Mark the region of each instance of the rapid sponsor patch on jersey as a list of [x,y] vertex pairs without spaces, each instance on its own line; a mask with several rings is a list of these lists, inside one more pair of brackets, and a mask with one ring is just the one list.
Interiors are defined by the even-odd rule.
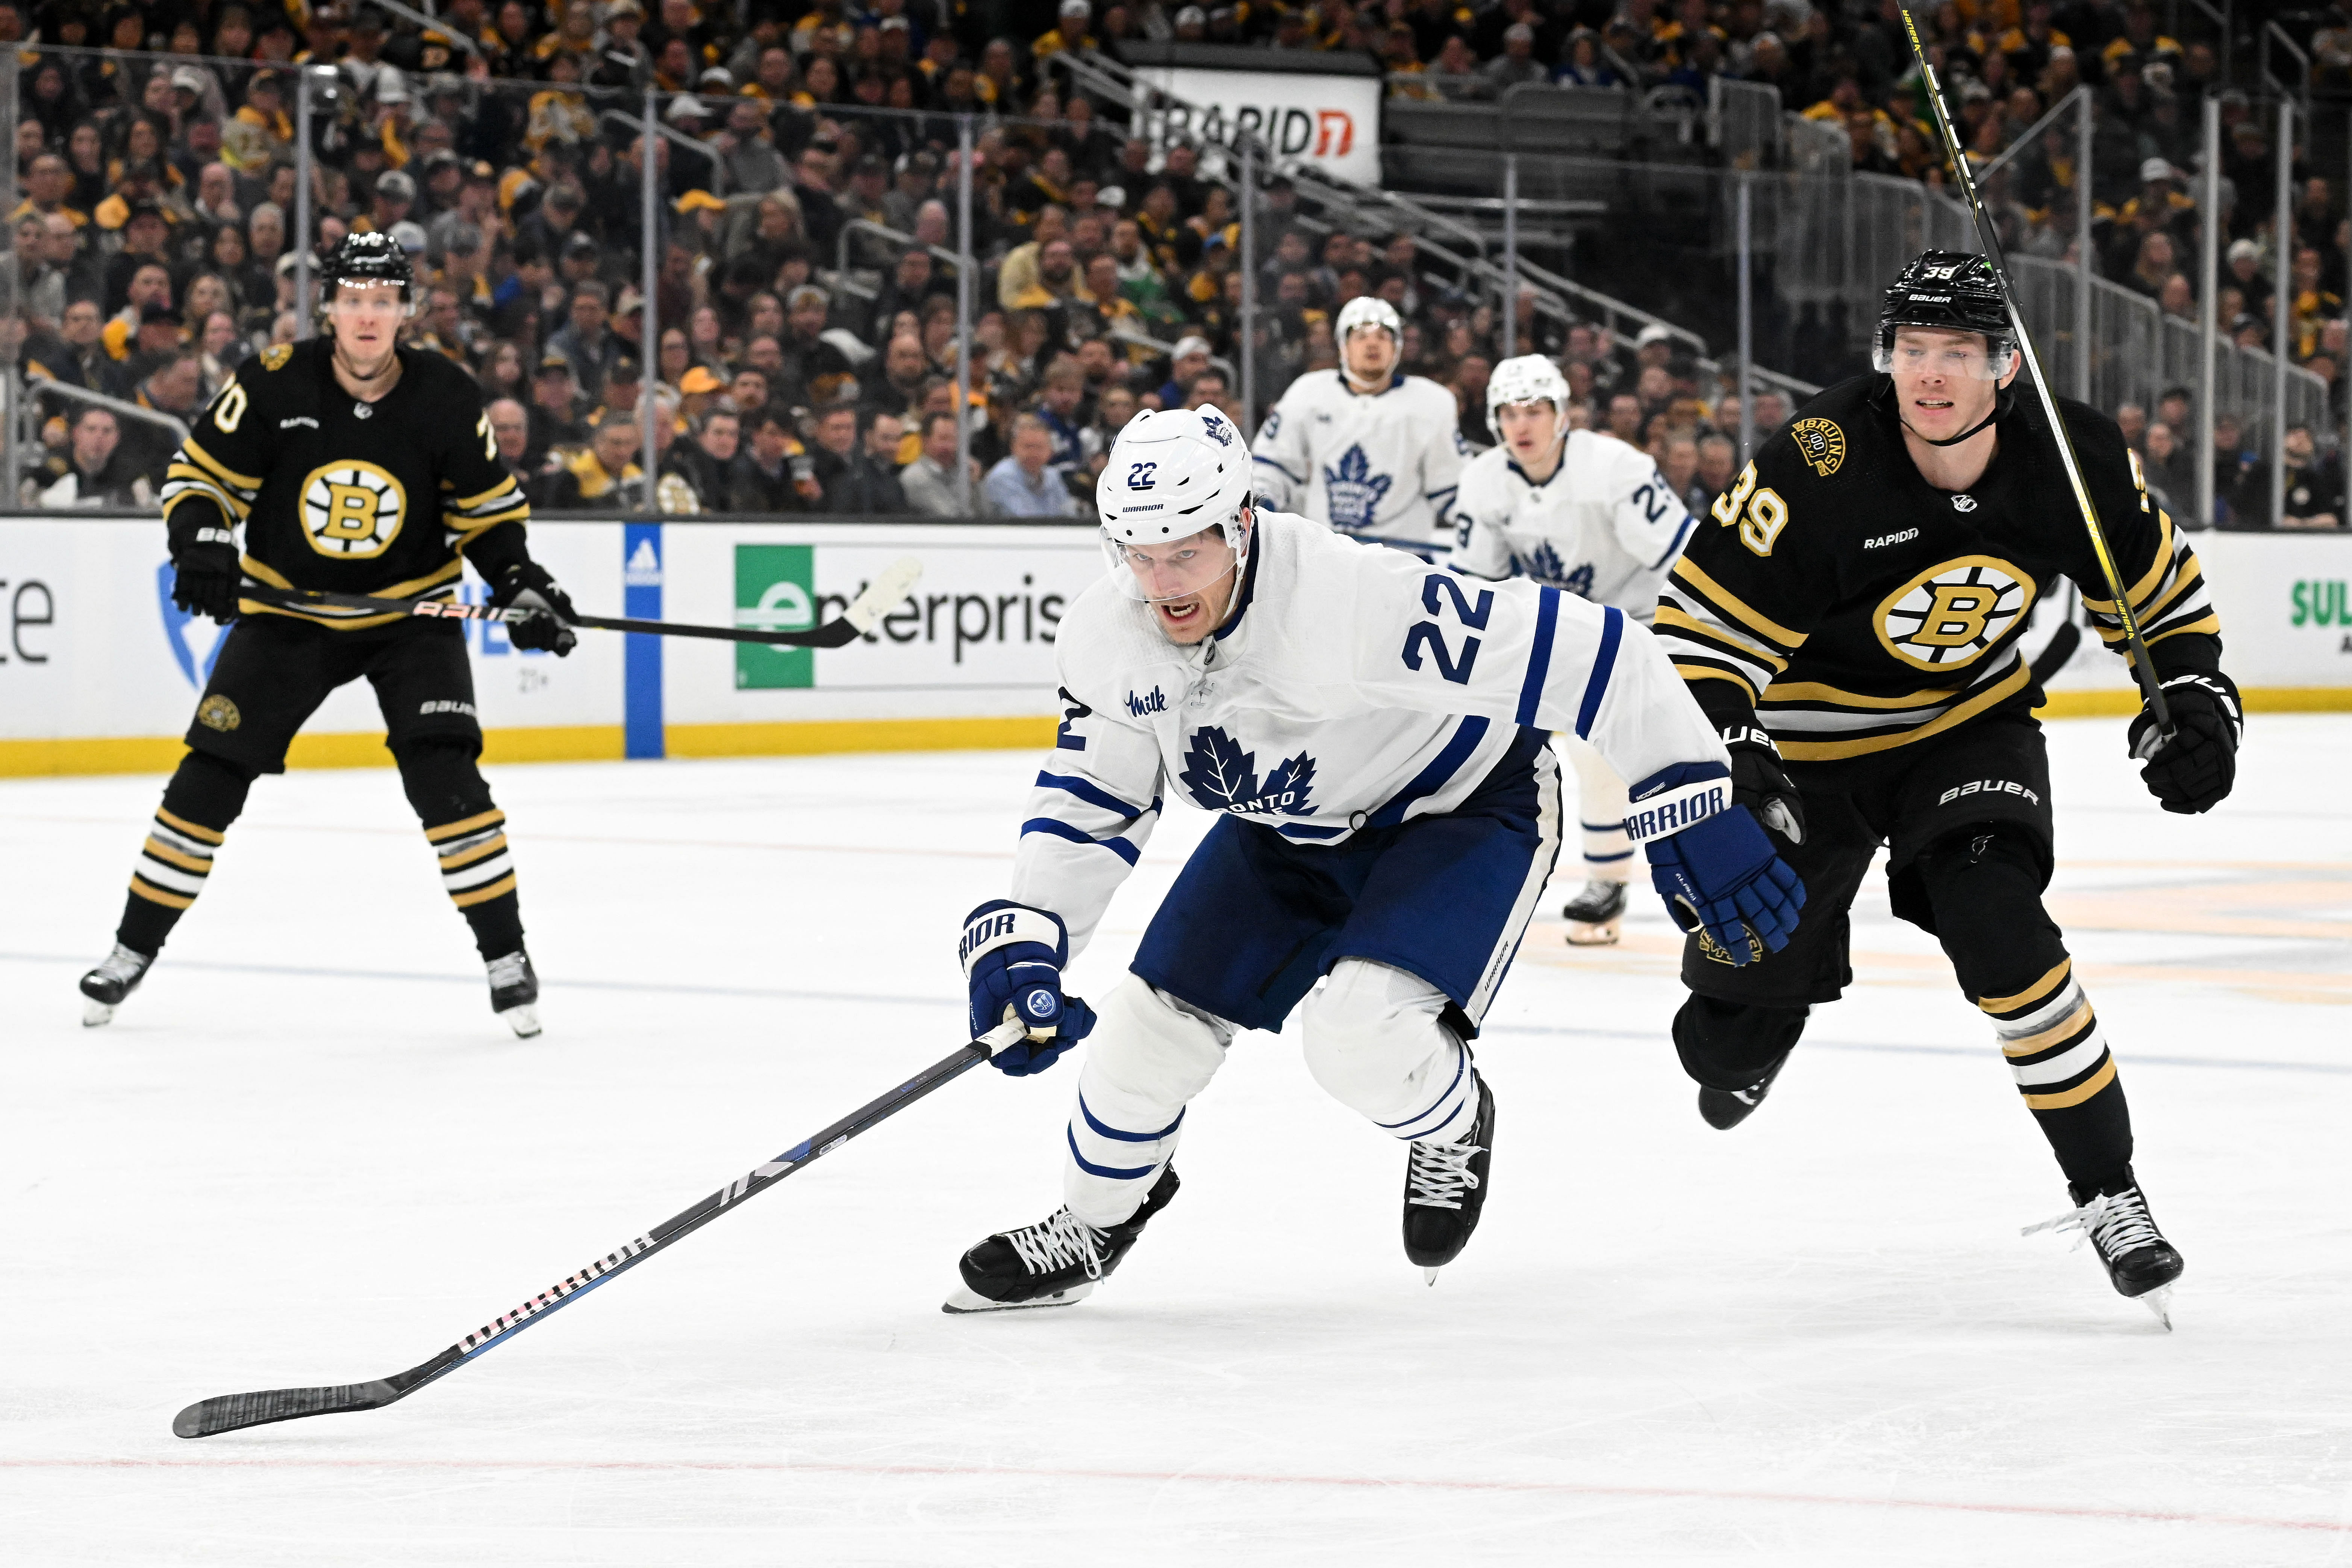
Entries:
[[1808,418],[1797,422],[1790,429],[1791,437],[1818,476],[1829,477],[1837,472],[1846,454],[1847,444],[1843,431],[1832,421],[1822,418]]
[[1973,662],[2014,626],[2034,601],[2033,580],[2011,563],[1986,556],[1968,556],[1937,564],[1887,595],[1876,609],[1876,627],[1880,643],[1892,656],[1916,669],[1937,672],[1953,670]]
[[1350,446],[1335,467],[1325,467],[1323,475],[1331,527],[1344,530],[1361,530],[1374,526],[1380,505],[1394,483],[1389,475],[1372,473],[1370,461],[1360,444]]

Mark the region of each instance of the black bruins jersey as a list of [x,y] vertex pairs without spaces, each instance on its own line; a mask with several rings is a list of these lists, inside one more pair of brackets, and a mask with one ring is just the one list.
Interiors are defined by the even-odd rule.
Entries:
[[[361,403],[336,383],[331,338],[272,347],[240,369],[199,417],[168,467],[161,503],[167,524],[177,511],[207,518],[214,506],[245,528],[242,567],[248,583],[405,599],[446,592],[462,574],[462,553],[504,525],[513,525],[497,541],[517,554],[529,504],[498,458],[479,389],[471,376],[438,354],[401,347],[402,374],[391,392],[374,404]],[[384,625],[403,617],[347,611],[289,611],[246,600],[241,613],[288,615],[348,631]]]
[[[1697,528],[1662,592],[1654,630],[1705,707],[1724,716],[1733,685],[1791,761],[1824,762],[1875,753],[1944,733],[1981,715],[2030,703],[2033,677],[2018,647],[2031,605],[2062,575],[2076,582],[2102,639],[2120,652],[2124,636],[2040,406],[2022,395],[2001,423],[1999,451],[1978,483],[1964,493],[1931,487],[1906,451],[1888,377],[1871,373],[1830,387],[1771,437]],[[2160,669],[2217,667],[2220,627],[2189,539],[2147,494],[2138,463],[2112,420],[2063,398],[2058,402],[2143,636]]]

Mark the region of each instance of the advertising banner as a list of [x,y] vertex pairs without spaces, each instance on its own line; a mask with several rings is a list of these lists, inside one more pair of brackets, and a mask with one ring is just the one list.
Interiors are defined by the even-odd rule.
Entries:
[[1155,115],[1160,142],[1183,133],[1231,146],[1238,131],[1253,133],[1280,164],[1300,166],[1310,172],[1375,188],[1381,186],[1380,118],[1383,84],[1380,77],[1213,68],[1174,65],[1144,67],[1136,73],[1139,80],[1177,99],[1181,106]]

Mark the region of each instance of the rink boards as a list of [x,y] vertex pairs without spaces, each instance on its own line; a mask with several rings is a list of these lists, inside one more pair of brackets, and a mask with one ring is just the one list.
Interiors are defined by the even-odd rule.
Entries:
[[[911,554],[926,567],[915,597],[860,643],[825,652],[589,632],[566,660],[512,649],[499,626],[466,623],[489,759],[499,762],[1044,746],[1053,731],[1055,626],[1071,601],[1106,570],[1094,529],[1083,526],[544,522],[531,524],[532,549],[587,612],[783,630],[806,626],[837,612],[884,565]],[[173,765],[221,632],[172,606],[163,530],[157,522],[50,517],[0,517],[0,775],[154,771]],[[2207,535],[2197,542],[2223,624],[2230,668],[2256,711],[2352,709],[2352,545],[2340,534]],[[372,690],[358,683],[332,695],[295,745],[292,766],[357,767],[388,764]],[[2085,649],[2053,685],[2048,717],[2126,713],[2138,706],[2121,662]]]

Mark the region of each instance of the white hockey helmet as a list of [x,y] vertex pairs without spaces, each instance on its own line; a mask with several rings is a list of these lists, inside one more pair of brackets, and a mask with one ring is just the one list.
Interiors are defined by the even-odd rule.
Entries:
[[1492,434],[1500,442],[1499,413],[1505,406],[1540,402],[1551,402],[1563,422],[1571,397],[1570,389],[1557,365],[1545,355],[1530,354],[1502,361],[1491,373],[1486,391],[1486,425]]
[[1115,576],[1131,598],[1150,598],[1128,562],[1128,548],[1160,546],[1216,528],[1235,551],[1235,580],[1246,563],[1250,531],[1246,510],[1253,501],[1252,459],[1239,431],[1220,412],[1207,407],[1198,410],[1146,411],[1134,416],[1119,433],[1095,490],[1107,552]]
[[1349,301],[1340,310],[1335,329],[1337,341],[1343,346],[1356,330],[1369,327],[1375,327],[1389,332],[1401,350],[1402,343],[1402,324],[1394,308],[1378,296],[1364,295]]

